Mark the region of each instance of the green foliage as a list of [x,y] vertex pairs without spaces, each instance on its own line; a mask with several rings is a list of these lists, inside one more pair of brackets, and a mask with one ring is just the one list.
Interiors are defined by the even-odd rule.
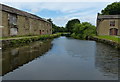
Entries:
[[62,32],[66,32],[67,31],[66,28],[62,27],[56,26],[51,19],[46,20],[49,21],[51,24],[52,22],[52,32],[55,33]]
[[28,43],[41,40],[52,39],[58,37],[62,34],[61,33],[57,33],[55,34],[47,35],[33,36],[19,37],[21,38],[17,37],[4,39],[2,40],[9,40],[8,44],[9,42],[9,46],[21,46],[26,44],[30,44]]
[[72,30],[73,32],[71,36],[78,39],[85,39],[89,36],[97,35],[96,34],[96,27],[93,25],[87,22],[83,22],[83,23],[76,24],[74,25],[74,29]]
[[71,19],[73,20],[69,20],[66,25],[66,28],[68,32],[73,33],[73,29],[75,25],[75,24],[79,24],[81,22],[77,19]]
[[109,5],[103,10],[101,12],[102,15],[120,15],[120,2],[115,2]]
[[93,25],[87,22],[80,23],[79,19],[72,19],[71,21],[70,19],[66,25],[66,28],[68,32],[70,32],[72,37],[79,39],[85,39],[89,36],[97,35],[96,34],[96,27]]

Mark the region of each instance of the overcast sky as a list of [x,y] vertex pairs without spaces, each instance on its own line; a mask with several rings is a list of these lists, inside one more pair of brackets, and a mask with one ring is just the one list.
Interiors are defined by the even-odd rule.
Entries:
[[41,17],[46,18],[46,19],[51,18],[56,25],[61,26],[65,26],[65,24],[66,24],[68,20],[76,18],[80,20],[82,22],[89,22],[93,24],[94,25],[96,25],[96,21],[97,13],[99,12],[107,6],[107,5],[112,3],[113,2],[118,1],[116,0],[69,0],[69,2],[66,0],[55,0],[57,1],[49,0],[45,1],[47,0],[42,1],[44,0],[19,0],[19,3],[17,0],[13,1],[15,0],[9,0],[9,2],[5,0],[1,0],[1,3],[11,6],[18,9],[32,13]]

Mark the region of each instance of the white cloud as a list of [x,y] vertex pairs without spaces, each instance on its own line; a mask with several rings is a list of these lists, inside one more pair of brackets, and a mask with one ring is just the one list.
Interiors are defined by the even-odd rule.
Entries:
[[91,3],[86,2],[82,2],[76,3],[78,2],[71,3],[67,2],[69,3],[62,3],[64,2],[58,3],[59,2],[47,3],[49,2],[45,3],[35,3],[37,2],[31,3],[32,2],[25,3],[21,3],[13,2],[15,3],[7,2],[3,4],[6,4],[13,7],[20,9],[24,9],[25,8],[30,9],[32,13],[34,12],[38,12],[45,9],[56,11],[58,11],[66,13],[72,13],[77,11],[80,10],[82,11],[88,8],[98,8],[102,6],[108,4],[106,3],[98,3],[92,2],[94,3],[90,2]]
[[112,2],[115,1],[113,2],[118,1],[120,0],[1,0],[1,2]]
[[55,24],[59,25],[60,26],[65,26],[68,21],[69,20],[74,19],[78,19],[82,22],[89,22],[94,25],[96,25],[96,21],[97,15],[91,14],[84,16],[74,16],[74,14],[71,18],[71,16],[66,16],[68,15],[59,17],[53,18],[52,18]]
[[53,23],[57,24],[59,26],[65,26],[65,25],[70,18],[66,17],[57,17],[52,19],[53,21]]
[[[97,13],[104,7],[109,3],[105,3],[101,5],[100,3],[87,3],[81,4],[83,3],[78,3],[78,5],[77,4],[73,4],[77,6],[78,7],[71,6],[67,9],[73,12],[71,14],[69,11],[69,14],[62,16],[53,18],[54,23],[61,26],[65,26],[65,24],[66,24],[68,20],[76,18],[80,20],[82,22],[89,22],[93,24],[93,25],[97,25],[96,24]],[[82,10],[81,12],[77,12],[75,11],[80,11],[78,10]],[[89,9],[86,8],[93,8],[89,10]],[[78,6],[79,4],[81,6]]]
[[[96,17],[97,13],[101,11],[104,8],[110,3],[112,2],[71,2],[73,3],[69,2],[49,2],[51,3],[45,2],[47,3],[43,2],[45,3],[39,2],[20,2],[22,3],[18,2],[20,3],[16,2],[12,3],[13,2],[5,2],[3,3],[13,7],[23,10],[30,11],[28,12],[32,13],[36,14],[36,13],[41,11],[45,9],[52,11],[58,11],[62,13],[61,15],[57,17],[55,17],[51,16],[46,18],[52,18],[55,24],[62,26],[66,26],[65,25],[69,19],[77,18],[81,20],[83,22],[87,21],[90,22],[95,25],[96,21]],[[40,16],[40,14],[37,14],[38,15]]]

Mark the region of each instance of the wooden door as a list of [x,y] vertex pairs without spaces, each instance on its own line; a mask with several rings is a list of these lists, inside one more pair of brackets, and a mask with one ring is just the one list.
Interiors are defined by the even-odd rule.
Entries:
[[119,29],[114,28],[110,29],[110,35],[118,35],[118,30]]
[[40,34],[41,36],[42,32],[40,29]]

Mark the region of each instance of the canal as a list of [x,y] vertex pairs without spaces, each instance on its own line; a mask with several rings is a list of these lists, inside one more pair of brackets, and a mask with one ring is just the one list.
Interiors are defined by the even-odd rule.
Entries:
[[42,41],[38,41],[25,46],[14,48],[10,48],[3,50],[2,58],[3,68],[2,79],[5,80],[118,80],[118,54],[119,54],[117,50],[108,45],[107,45],[93,41],[80,40],[69,38],[62,36],[57,38],[56,38],[53,40],[49,40],[41,42]]

